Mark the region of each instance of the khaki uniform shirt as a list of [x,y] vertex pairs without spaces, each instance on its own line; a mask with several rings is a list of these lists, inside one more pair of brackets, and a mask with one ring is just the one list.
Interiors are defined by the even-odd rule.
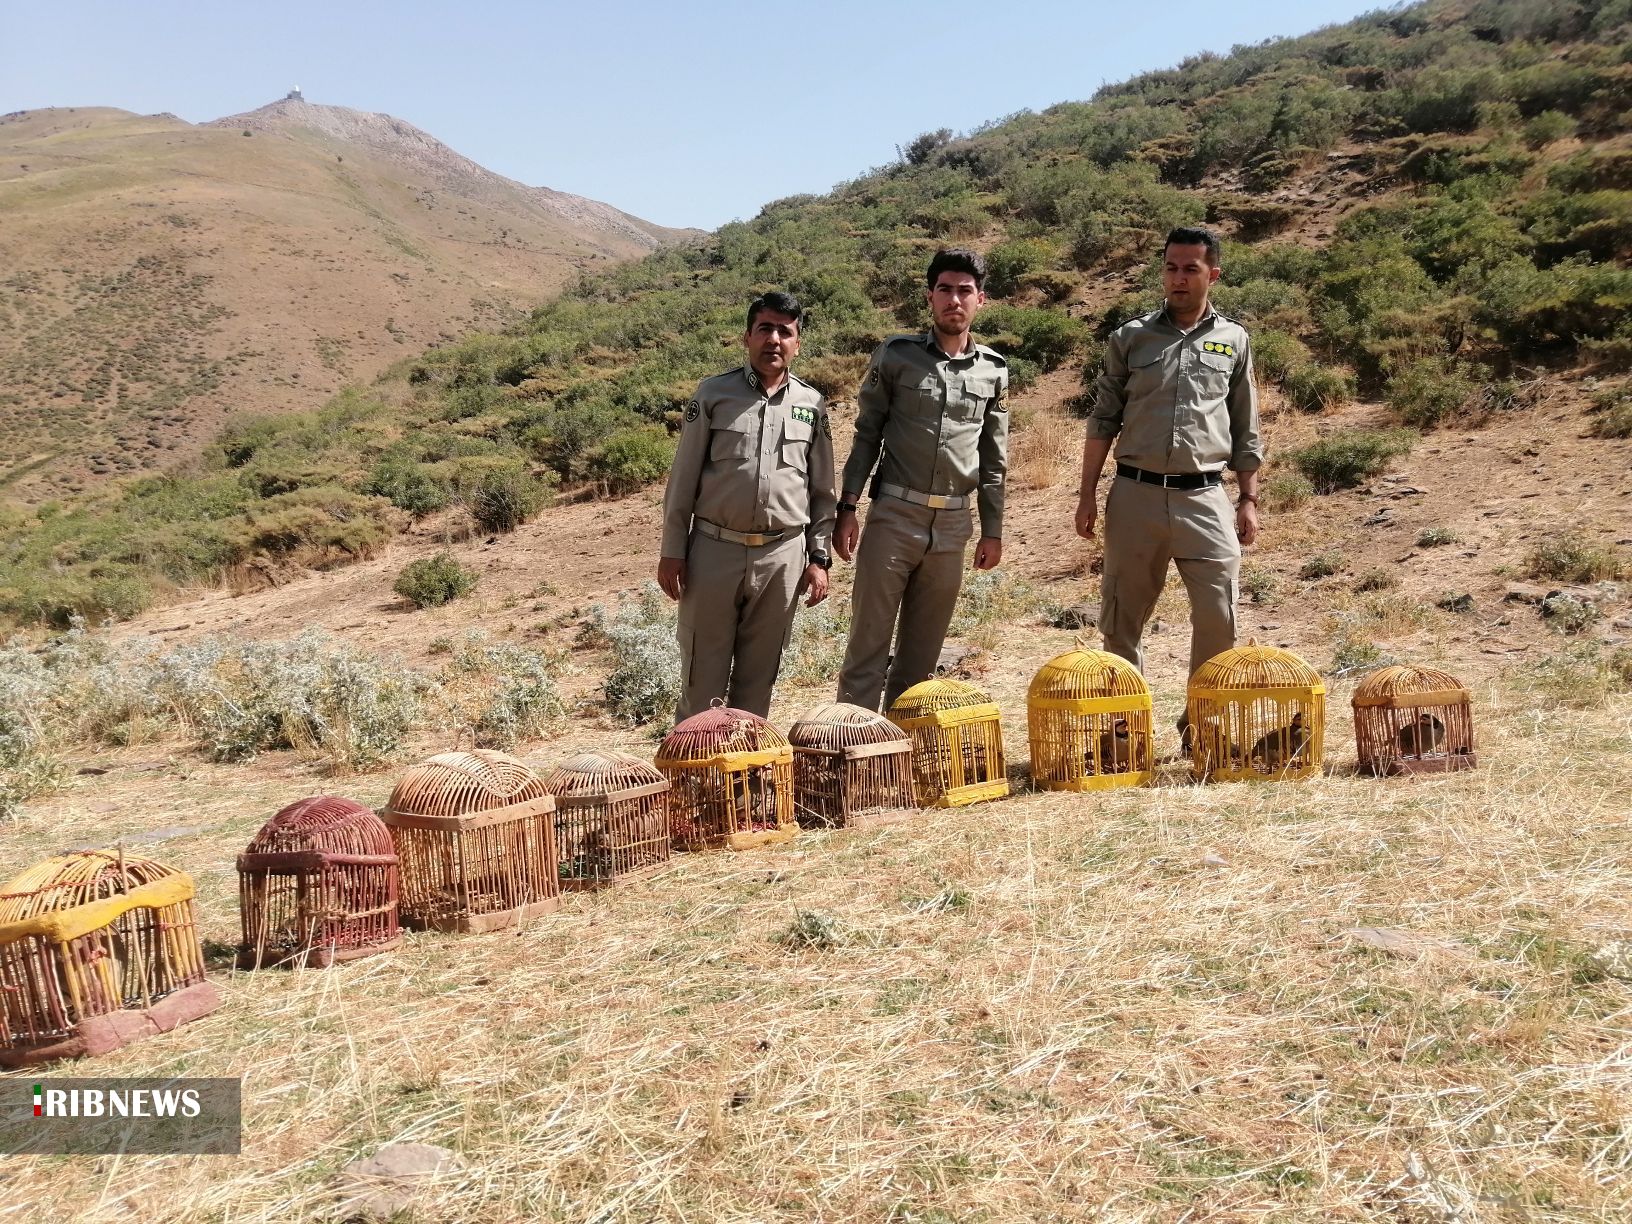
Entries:
[[743,366],[703,381],[685,411],[679,444],[665,494],[661,557],[685,559],[693,516],[738,533],[771,532],[806,527],[807,552],[826,551],[836,517],[831,426],[824,397],[814,387],[791,375],[777,392],[767,397],[752,367]]
[[843,490],[859,494],[877,463],[879,480],[926,494],[961,496],[976,493],[982,537],[1001,538],[1006,466],[1008,369],[1005,359],[991,348],[972,343],[960,357],[947,357],[939,348],[932,333],[891,337],[874,352],[860,392],[854,445],[844,470]]
[[1170,474],[1217,471],[1225,467],[1240,472],[1259,469],[1263,456],[1249,338],[1243,326],[1211,309],[1187,334],[1169,320],[1165,307],[1125,323],[1109,337],[1088,428],[1089,438],[1118,438],[1115,457],[1120,462],[1152,472]]

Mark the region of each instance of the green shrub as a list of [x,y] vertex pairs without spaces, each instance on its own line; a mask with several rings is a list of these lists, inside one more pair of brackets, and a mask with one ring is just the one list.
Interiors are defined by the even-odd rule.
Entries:
[[1261,485],[1261,501],[1265,510],[1272,513],[1294,510],[1308,502],[1315,493],[1314,488],[1306,476],[1297,471],[1277,470],[1264,479]]
[[675,618],[669,604],[654,583],[645,583],[639,598],[627,602],[613,615],[599,605],[592,608],[585,638],[606,643],[612,655],[612,667],[603,685],[603,695],[609,713],[632,726],[672,718],[680,693],[680,655],[675,633]]
[[1356,430],[1336,432],[1310,445],[1290,453],[1288,457],[1311,483],[1317,493],[1329,494],[1342,489],[1355,487],[1384,470],[1391,459],[1409,452],[1412,442],[1411,435],[1403,430],[1377,431]]
[[476,586],[478,579],[476,572],[462,565],[450,552],[442,551],[433,556],[413,561],[400,572],[392,589],[419,608],[442,606],[469,593]]
[[524,523],[548,502],[550,491],[547,484],[523,470],[508,469],[486,473],[467,495],[467,504],[473,519],[485,530],[497,533],[509,533]]
[[387,498],[395,506],[418,518],[445,507],[450,500],[450,490],[446,483],[435,478],[422,463],[400,456],[383,459],[373,468],[364,486],[364,492]]
[[1489,372],[1485,367],[1472,365],[1444,356],[1421,357],[1394,372],[1388,382],[1387,396],[1389,404],[1405,423],[1422,428],[1431,427],[1450,417],[1462,415],[1477,401],[1489,379]]
[[510,750],[524,740],[541,737],[564,711],[547,660],[539,652],[509,643],[493,641],[483,630],[470,630],[454,642],[450,660],[440,676],[444,692],[450,695],[454,716],[469,729],[478,747]]
[[1307,346],[1293,334],[1273,328],[1264,328],[1253,333],[1251,339],[1251,352],[1255,370],[1258,376],[1280,381],[1294,368],[1311,363],[1312,356]]
[[1252,563],[1245,563],[1240,569],[1238,582],[1240,591],[1258,605],[1272,603],[1279,588],[1279,578],[1271,571]]
[[1382,569],[1371,569],[1357,578],[1353,585],[1353,590],[1358,593],[1376,592],[1390,590],[1397,587],[1399,580],[1396,574],[1391,571]]
[[1632,389],[1623,386],[1600,391],[1595,395],[1593,406],[1594,417],[1591,429],[1592,436],[1608,439],[1623,439],[1632,437]]
[[1446,546],[1458,542],[1460,537],[1451,529],[1441,526],[1434,526],[1423,529],[1417,536],[1416,543],[1418,547],[1429,548]]
[[1315,580],[1333,576],[1340,571],[1344,563],[1343,554],[1335,550],[1328,550],[1310,557],[1300,568],[1299,577],[1305,580]]
[[1085,329],[1078,321],[1059,311],[1027,308],[998,303],[988,307],[980,317],[980,325],[990,344],[1007,356],[1016,355],[1046,370],[1052,370],[1066,360],[1085,338]]
[[662,479],[672,465],[677,443],[662,426],[643,426],[616,433],[607,439],[589,465],[590,476],[604,483],[609,493],[616,495],[629,493]]
[[1565,592],[1548,595],[1540,604],[1540,611],[1550,628],[1567,635],[1579,634],[1601,618],[1602,614],[1593,602]]
[[1282,383],[1287,398],[1295,406],[1305,411],[1316,412],[1339,406],[1351,400],[1355,392],[1354,378],[1347,370],[1311,362],[1292,367],[1284,376]]
[[372,497],[333,485],[302,489],[268,498],[248,510],[229,536],[236,558],[243,559],[258,553],[289,558],[305,564],[321,565],[340,560],[361,560],[371,556],[393,535],[395,510],[384,498]]
[[1016,291],[1025,275],[1048,266],[1054,258],[1054,249],[1050,244],[1039,239],[1028,238],[1007,240],[993,245],[986,254],[987,278],[985,288],[992,297],[1008,297]]
[[1554,142],[1574,134],[1577,124],[1572,117],[1560,111],[1546,109],[1525,122],[1523,129],[1523,139],[1530,148],[1538,150]]
[[1616,579],[1622,576],[1625,566],[1613,548],[1595,543],[1581,532],[1564,532],[1549,536],[1535,546],[1523,559],[1522,570],[1526,577],[1537,580],[1583,583]]

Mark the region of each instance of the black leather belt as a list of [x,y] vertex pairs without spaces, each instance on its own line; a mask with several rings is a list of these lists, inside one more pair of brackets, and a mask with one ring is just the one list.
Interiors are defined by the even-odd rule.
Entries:
[[1214,487],[1222,482],[1222,472],[1181,473],[1165,474],[1146,471],[1120,462],[1116,466],[1117,475],[1143,483],[1158,485],[1167,489],[1196,490]]

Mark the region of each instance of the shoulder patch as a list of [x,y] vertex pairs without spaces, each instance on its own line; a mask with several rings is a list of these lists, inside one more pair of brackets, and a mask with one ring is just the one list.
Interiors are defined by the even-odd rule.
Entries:
[[694,398],[688,404],[685,410],[684,419],[688,423],[696,420],[700,413],[700,403],[698,399]]
[[825,437],[832,439],[832,433],[831,414],[825,411],[821,411],[818,415],[820,428]]
[[870,367],[866,381],[866,385],[871,386],[878,386],[881,380],[881,373],[878,365],[875,363]]

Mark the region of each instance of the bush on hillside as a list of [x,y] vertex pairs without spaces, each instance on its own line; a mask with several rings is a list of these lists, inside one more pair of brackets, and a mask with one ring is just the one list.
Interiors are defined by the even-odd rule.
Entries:
[[450,660],[438,678],[446,720],[468,729],[476,746],[510,751],[524,740],[539,738],[564,711],[547,658],[536,651],[509,643],[495,641],[483,630],[469,630],[453,644]]
[[1447,419],[1463,415],[1479,400],[1491,377],[1489,369],[1443,356],[1420,357],[1392,373],[1387,384],[1387,402],[1405,423],[1422,428],[1430,428]]
[[1603,580],[1613,580],[1622,576],[1627,567],[1613,548],[1595,542],[1579,531],[1554,533],[1538,543],[1526,556],[1522,565],[1524,575],[1532,579],[1583,584]]
[[1290,403],[1304,411],[1317,412],[1342,405],[1354,397],[1355,389],[1354,378],[1347,370],[1307,361],[1287,370],[1282,380],[1283,389]]
[[646,583],[638,597],[609,614],[601,604],[592,607],[588,627],[590,639],[604,641],[610,650],[613,665],[602,687],[606,707],[613,716],[631,725],[671,720],[680,694],[680,659],[674,615],[665,597],[654,583]]
[[478,579],[476,572],[462,565],[450,552],[442,551],[433,556],[413,561],[400,572],[393,586],[393,591],[422,609],[444,605],[469,593],[476,586]]
[[632,492],[662,479],[673,464],[677,443],[662,426],[642,426],[616,433],[607,439],[589,463],[590,476],[602,482],[611,495],[620,495]]
[[467,506],[473,518],[484,530],[501,534],[514,531],[548,503],[550,492],[549,485],[522,469],[512,468],[489,472],[482,476],[466,496]]
[[1407,430],[1378,431],[1347,430],[1335,432],[1314,443],[1291,452],[1288,457],[1309,481],[1318,494],[1328,494],[1357,486],[1384,469],[1392,458],[1409,452],[1413,438]]

